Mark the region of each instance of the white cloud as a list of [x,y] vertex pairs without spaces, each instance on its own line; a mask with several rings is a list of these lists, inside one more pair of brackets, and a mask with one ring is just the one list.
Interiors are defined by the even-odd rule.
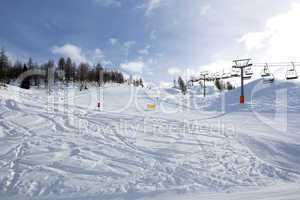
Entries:
[[177,76],[181,74],[182,74],[182,70],[179,68],[171,67],[173,68],[169,68],[168,71],[168,73],[173,76]]
[[11,62],[12,61],[14,63],[19,60],[23,61],[24,59],[24,61],[27,60],[23,57],[21,58],[17,56],[11,52],[5,52]]
[[168,0],[147,0],[147,3],[141,6],[142,8],[146,8],[145,14],[146,16],[150,16],[154,11],[158,9],[164,5],[166,5],[166,4]]
[[217,61],[209,63],[209,64],[198,67],[197,71],[199,72],[206,71],[215,72],[219,72],[223,70],[227,71],[230,70],[231,70],[233,64],[232,61],[221,60],[217,60]]
[[268,20],[265,26],[265,30],[258,32],[248,33],[241,37],[238,41],[246,47],[247,51],[251,53],[260,58],[276,60],[280,60],[295,59],[299,58],[300,46],[300,27],[296,25],[300,22],[300,3],[293,3],[291,9],[287,13],[281,14],[271,18]]
[[109,42],[114,49],[115,50],[122,54],[124,56],[128,56],[132,47],[136,44],[136,41],[133,40],[125,41],[126,42],[120,41],[116,38],[111,38],[110,37]]
[[262,32],[248,33],[241,37],[238,41],[240,43],[244,43],[248,51],[257,50],[258,50],[264,47],[267,44],[264,44],[266,41],[271,35],[272,34],[268,31],[264,31],[266,32]]
[[151,30],[150,37],[151,40],[156,40],[157,38],[157,32],[158,31],[154,30],[152,32]]
[[230,72],[232,67],[232,61],[221,60],[217,60],[217,61],[209,63],[208,64],[196,67],[191,67],[183,68],[173,67],[168,69],[168,74],[172,76],[173,78],[176,77],[180,76],[185,79],[187,80],[191,77],[200,75],[200,73],[205,72],[222,72],[224,69],[224,72]]
[[149,45],[148,44],[145,48],[138,50],[138,53],[142,55],[149,55],[149,49],[152,47]]
[[127,41],[125,42],[124,42],[123,46],[127,49],[129,49],[136,44],[136,41]]
[[89,61],[92,63],[101,63],[103,62],[105,57],[103,51],[100,49],[98,48],[94,50],[95,51],[90,52],[88,58],[89,56]]
[[120,7],[122,6],[121,2],[117,0],[94,0],[95,2],[104,7],[112,7],[110,6]]
[[84,52],[81,48],[75,45],[71,44],[65,44],[65,45],[58,47],[60,46],[54,46],[52,49],[52,53],[64,57],[69,57],[75,62],[78,64],[81,63],[88,63],[91,65],[98,63],[100,63],[104,65],[110,65],[113,63],[105,58],[105,56],[103,52],[100,48],[97,48],[93,50],[88,50]]
[[146,65],[143,61],[132,61],[134,62],[129,62],[120,64],[120,68],[128,72],[135,73],[142,73],[143,69],[147,66]]
[[75,45],[71,44],[66,44],[60,47],[56,46],[55,45],[52,49],[52,53],[60,55],[60,56],[69,57],[74,61],[77,63],[86,62],[88,61],[86,57],[83,53],[81,48]]
[[128,56],[131,48],[136,44],[136,41],[128,41],[124,42],[124,43],[121,47],[121,51],[123,51],[126,56]]
[[112,46],[113,46],[118,43],[118,39],[114,38],[110,38],[109,41]]
[[91,65],[101,63],[104,67],[107,66],[111,66],[112,64],[112,62],[110,60],[106,59],[106,58],[102,50],[98,48],[94,49],[96,50],[90,51],[89,51],[87,55],[88,61]]
[[191,76],[195,76],[195,75],[199,74],[200,71],[198,69],[190,68],[181,68],[173,67],[168,69],[168,74],[172,76],[174,78],[180,76],[185,80],[189,80]]
[[173,86],[173,84],[174,83],[170,82],[161,81],[160,83],[159,81],[159,86],[162,88],[169,88]]
[[211,8],[211,5],[210,4],[206,4],[203,6],[202,7],[200,10],[200,15],[203,16],[207,14]]
[[154,10],[160,7],[161,1],[162,0],[150,0],[148,4],[148,6],[146,12],[148,14],[149,14]]

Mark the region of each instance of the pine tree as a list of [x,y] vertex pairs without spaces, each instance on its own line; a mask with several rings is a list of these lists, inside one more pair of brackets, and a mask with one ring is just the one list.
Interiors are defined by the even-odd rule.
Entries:
[[29,58],[28,63],[27,62],[28,69],[33,69],[34,67],[34,66],[32,58]]
[[187,87],[185,83],[181,77],[179,76],[178,80],[178,84],[180,89],[183,95],[184,94],[185,95],[187,91]]
[[[30,89],[30,77],[27,77],[23,80],[22,81],[20,87],[24,89]],[[24,64],[23,71],[23,73],[27,71],[28,69],[26,65],[27,64]]]
[[173,83],[173,88],[177,88],[176,78],[175,80],[174,78]]
[[95,75],[96,79],[97,80],[95,80],[100,88],[100,85],[101,87],[104,81],[103,78],[104,80],[103,74],[104,76],[103,72],[104,74],[103,68],[99,62],[96,66],[96,72],[95,70],[96,76]]
[[65,65],[66,63],[64,58],[62,57],[61,57],[58,62],[58,69],[60,70],[64,70],[65,69]]
[[87,87],[86,82],[88,77],[89,65],[86,63],[81,63],[79,67],[79,79],[81,83],[80,88],[80,90],[87,89]]
[[215,84],[216,88],[220,91],[223,91],[225,87],[223,83],[218,79],[215,80]]
[[[40,85],[40,83],[41,75],[34,75],[33,78],[34,85],[39,87]],[[33,65],[33,69],[36,70],[40,69],[39,68],[39,67],[38,63],[34,63]]]
[[0,52],[0,81],[2,82],[6,82],[7,80],[8,63],[8,58],[5,53],[5,50],[2,48]]
[[18,75],[21,75],[23,71],[23,65],[20,61],[16,61],[9,71],[9,73],[8,77],[11,79],[16,79],[20,76]]
[[64,66],[65,75],[65,79],[67,83],[67,84],[71,81],[72,73],[72,62],[71,58],[68,57],[66,62]]
[[49,93],[53,92],[52,91],[52,89],[54,82],[54,62],[50,60],[45,64],[46,75],[45,78],[45,85],[47,86],[48,92]]
[[140,78],[139,83],[140,87],[141,85],[143,89],[144,87],[142,78]]
[[[34,68],[34,64],[32,58],[30,57],[27,63],[27,68],[29,68],[25,71],[29,70],[33,70]],[[33,81],[33,77],[30,77],[29,80],[30,85],[33,85],[31,84]]]
[[229,90],[233,90],[234,88],[234,86],[229,82],[227,82],[226,85],[226,89]]
[[64,58],[62,56],[57,63],[58,69],[55,74],[55,80],[57,79],[61,81],[63,81],[65,78],[65,67],[66,63]]

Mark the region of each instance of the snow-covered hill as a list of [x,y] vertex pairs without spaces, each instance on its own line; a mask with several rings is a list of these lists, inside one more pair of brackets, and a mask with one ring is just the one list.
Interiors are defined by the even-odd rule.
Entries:
[[[71,88],[67,91],[58,89],[49,97],[43,89],[27,91],[11,86],[1,90],[0,119],[0,199],[172,199],[176,198],[185,199],[224,199],[224,194],[229,193],[226,199],[258,199],[263,196],[267,199],[274,199],[274,190],[284,184],[278,194],[284,198],[297,200],[300,196],[298,188],[300,168],[300,142],[298,122],[300,118],[298,113],[300,96],[298,83],[278,81],[266,87],[257,80],[246,85],[246,95],[251,101],[243,107],[237,104],[239,96],[239,89],[221,95],[216,93],[205,98],[199,93],[184,97],[174,89],[146,89],[123,86],[107,86],[103,92],[104,107],[100,111],[97,107],[99,90],[93,87],[88,91],[80,92],[75,88]],[[148,110],[147,105],[155,103],[157,110]],[[288,94],[288,101],[284,101],[284,94]],[[274,97],[279,93],[279,97],[274,102]],[[285,119],[285,109],[288,114]],[[286,124],[286,129],[281,127]]]

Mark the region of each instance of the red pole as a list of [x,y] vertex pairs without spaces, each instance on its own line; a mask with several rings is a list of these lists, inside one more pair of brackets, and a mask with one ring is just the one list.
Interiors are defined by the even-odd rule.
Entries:
[[240,104],[244,104],[245,102],[245,97],[244,96],[240,96]]

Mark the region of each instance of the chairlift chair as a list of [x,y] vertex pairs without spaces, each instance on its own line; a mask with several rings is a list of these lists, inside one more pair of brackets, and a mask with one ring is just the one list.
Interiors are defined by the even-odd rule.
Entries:
[[267,63],[264,67],[263,72],[262,70],[261,76],[262,78],[267,77],[269,77],[271,74],[269,70],[268,64]]
[[288,80],[298,79],[298,76],[296,71],[291,69],[287,71],[286,78]]
[[219,74],[221,73],[216,73],[215,75],[215,79],[218,80],[219,80],[223,77]]
[[268,83],[273,83],[275,79],[274,75],[271,73],[270,72],[269,76],[264,76],[263,79],[263,83],[267,84]]
[[229,73],[223,73],[222,75],[222,79],[227,79],[231,78],[231,74]]
[[292,68],[287,70],[286,75],[286,79],[289,80],[298,79],[298,75],[296,70],[295,67],[294,63],[292,63]]
[[253,71],[251,67],[247,67],[245,70],[245,75],[251,76],[250,75],[252,76],[253,75]]
[[192,82],[198,82],[200,80],[197,78],[198,77],[192,76],[190,80]]
[[237,68],[233,68],[231,72],[231,77],[240,77],[241,73],[239,69]]
[[206,79],[206,80],[210,82],[213,81],[214,81],[214,76],[211,74],[210,73]]
[[268,64],[266,62],[266,65],[265,65],[263,70],[261,74],[261,76],[263,79],[263,83],[267,84],[268,83],[273,83],[275,79],[274,75],[270,72]]
[[252,75],[248,75],[245,73],[243,77],[245,80],[248,80],[252,78]]
[[193,85],[194,81],[192,80],[191,80],[187,82],[187,86],[190,90],[191,88],[194,84]]

